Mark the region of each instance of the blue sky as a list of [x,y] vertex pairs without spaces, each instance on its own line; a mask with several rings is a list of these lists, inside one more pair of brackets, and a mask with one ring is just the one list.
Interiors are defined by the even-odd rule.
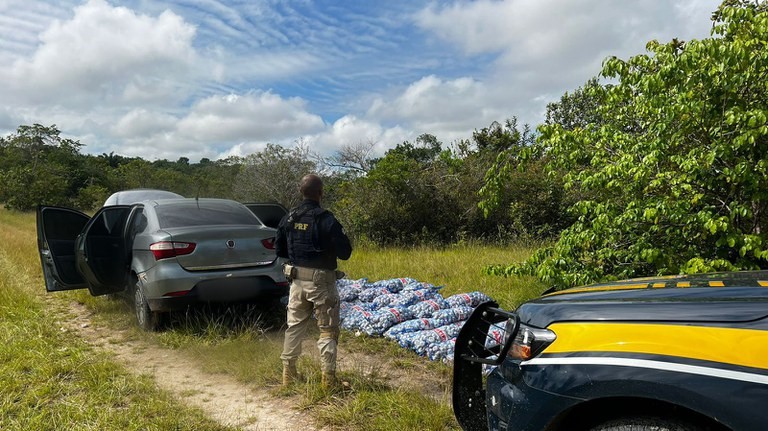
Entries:
[[148,159],[215,158],[259,152],[268,142],[288,146],[302,144],[321,155],[330,155],[344,147],[362,145],[374,156],[423,133],[432,133],[447,146],[481,128],[514,116],[534,126],[542,121],[546,105],[599,73],[601,62],[610,54],[624,58],[644,52],[646,41],[709,37],[710,15],[720,2],[709,0],[521,0],[432,1],[406,0],[369,1],[71,0],[0,0],[0,134],[9,134],[22,124],[56,124],[64,135],[85,143],[84,153],[114,153]]

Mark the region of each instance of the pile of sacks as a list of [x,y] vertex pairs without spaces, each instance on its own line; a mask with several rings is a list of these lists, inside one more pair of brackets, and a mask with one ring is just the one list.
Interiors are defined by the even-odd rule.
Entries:
[[[340,310],[342,328],[356,333],[372,336],[383,336],[394,340],[402,346],[432,360],[452,361],[455,341],[459,331],[476,306],[492,298],[478,291],[453,295],[445,298],[439,293],[440,287],[408,278],[397,278],[369,283],[367,279],[354,280],[344,279],[336,281],[341,301]],[[488,344],[493,342],[495,337],[490,334]]]

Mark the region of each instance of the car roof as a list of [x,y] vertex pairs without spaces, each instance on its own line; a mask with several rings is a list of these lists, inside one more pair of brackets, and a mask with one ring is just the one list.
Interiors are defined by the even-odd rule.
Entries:
[[247,210],[247,208],[241,203],[235,200],[216,198],[189,198],[179,197],[181,198],[149,199],[142,201],[142,203],[154,206],[186,206],[191,207],[196,206],[215,207],[224,205],[241,207]]
[[102,206],[121,205],[128,205],[147,200],[175,198],[183,198],[183,195],[168,191],[156,189],[130,189],[117,192],[108,197]]

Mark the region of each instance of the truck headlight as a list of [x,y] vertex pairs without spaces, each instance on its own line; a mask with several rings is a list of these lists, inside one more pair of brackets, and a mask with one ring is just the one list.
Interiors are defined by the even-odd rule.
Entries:
[[540,353],[556,339],[556,334],[551,330],[532,327],[524,324],[520,324],[513,340],[508,340],[509,334],[515,333],[514,328],[515,322],[510,319],[507,322],[507,326],[505,344],[511,342],[507,355],[509,358],[520,360],[528,360],[536,356]]

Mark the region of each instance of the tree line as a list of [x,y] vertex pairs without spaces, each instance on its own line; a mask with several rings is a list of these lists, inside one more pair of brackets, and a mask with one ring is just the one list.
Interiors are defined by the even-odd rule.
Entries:
[[335,212],[356,239],[382,245],[444,244],[476,239],[502,242],[531,237],[552,237],[567,224],[561,207],[562,189],[538,168],[514,174],[498,198],[501,204],[491,210],[481,208],[478,190],[483,186],[487,172],[501,151],[522,148],[533,144],[533,134],[526,128],[521,132],[513,118],[504,124],[495,123],[474,133],[472,139],[447,147],[433,135],[423,134],[411,142],[400,143],[381,157],[371,157],[372,143],[351,145],[328,157],[320,157],[301,144],[290,148],[270,144],[262,151],[245,156],[213,161],[205,159],[193,164],[188,159],[148,161],[138,157],[126,157],[114,154],[89,155],[81,153],[82,143],[61,137],[57,126],[23,125],[15,133],[0,139],[0,200],[8,209],[28,211],[41,204],[73,207],[88,211],[98,208],[112,192],[136,188],[154,188],[172,191],[188,197],[217,197],[249,202],[277,202],[289,208],[298,204],[297,183],[307,172],[321,172],[326,182],[326,205]]
[[512,118],[475,130],[470,138],[447,145],[430,133],[396,145],[380,157],[372,157],[373,143],[355,143],[326,158],[315,154],[304,144],[288,148],[273,144],[249,156],[191,163],[188,159],[149,161],[112,154],[82,155],[80,142],[62,138],[56,126],[20,126],[15,133],[0,139],[0,201],[8,208],[26,211],[41,203],[95,209],[113,191],[141,187],[171,190],[186,196],[220,197],[246,201],[274,201],[290,207],[297,203],[296,183],[305,172],[319,172],[326,178],[326,205],[339,217],[356,240],[385,245],[443,245],[476,240],[503,243],[525,239],[548,240],[551,245],[537,250],[528,261],[487,266],[486,272],[502,275],[531,274],[560,287],[626,277],[766,267],[768,256],[768,86],[768,9],[763,1],[725,0],[712,15],[712,37],[692,41],[648,42],[647,52],[627,59],[607,58],[599,75],[547,106],[546,120],[534,130]]

